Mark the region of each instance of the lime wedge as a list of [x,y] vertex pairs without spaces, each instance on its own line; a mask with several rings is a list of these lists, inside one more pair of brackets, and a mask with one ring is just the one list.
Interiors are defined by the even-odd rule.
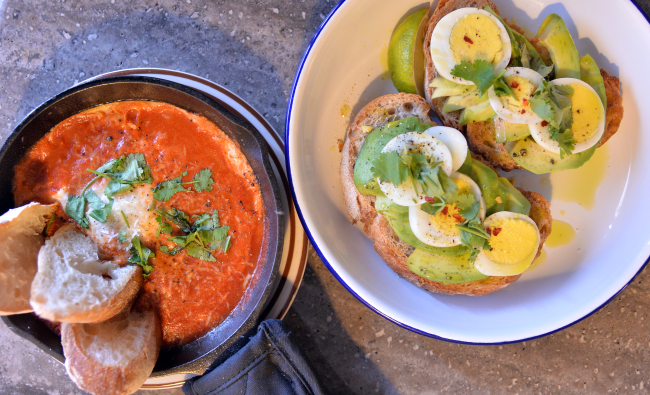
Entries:
[[424,95],[424,55],[423,50],[424,30],[428,21],[428,16],[429,8],[423,8],[409,15],[394,31],[391,37],[388,49],[388,68],[393,84],[399,92],[411,93]]

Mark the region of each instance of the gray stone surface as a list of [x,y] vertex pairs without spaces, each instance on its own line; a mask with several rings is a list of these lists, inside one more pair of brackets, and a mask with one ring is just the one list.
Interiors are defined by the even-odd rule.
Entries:
[[[228,87],[259,110],[279,132],[283,132],[288,95],[301,54],[323,18],[335,4],[334,0],[177,1],[165,0],[49,0],[0,0],[0,142],[4,140],[15,125],[34,107],[78,81],[108,71],[134,67],[164,67],[194,73]],[[304,280],[285,322],[315,367],[325,387],[333,394],[394,394],[485,393],[539,394],[560,393],[647,393],[650,386],[650,337],[646,324],[650,317],[650,274],[646,269],[606,307],[570,328],[536,340],[500,346],[478,346],[455,344],[420,336],[399,327],[366,309],[333,278],[312,249]],[[64,367],[0,324],[0,394],[82,394],[66,376]],[[146,392],[152,394],[181,394],[180,389]],[[650,11],[650,0],[640,1],[642,9]]]

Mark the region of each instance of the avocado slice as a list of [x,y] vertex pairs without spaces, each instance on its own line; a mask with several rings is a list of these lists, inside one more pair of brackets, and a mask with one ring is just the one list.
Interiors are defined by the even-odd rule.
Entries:
[[436,77],[429,86],[436,88],[432,95],[432,99],[449,96],[456,96],[465,94],[472,90],[477,90],[476,85],[468,85],[458,84],[452,81],[447,80],[442,77]]
[[516,141],[528,136],[531,134],[530,130],[527,124],[519,124],[515,123],[505,122],[504,126],[505,128],[505,141],[507,142],[512,141]]
[[580,79],[588,84],[596,91],[600,98],[605,109],[607,108],[607,104],[606,91],[602,75],[596,63],[591,56],[587,54],[580,59]]
[[496,113],[490,104],[491,103],[487,100],[476,105],[463,109],[460,115],[460,124],[463,125],[468,123],[485,121],[494,117]]
[[528,215],[530,211],[531,204],[507,179],[503,177],[498,177],[499,185],[501,189],[507,192],[507,198],[505,204],[505,211],[508,211]]
[[513,142],[506,143],[505,146],[508,152],[519,166],[536,174],[542,174],[551,172],[578,168],[591,158],[597,148],[597,144],[585,151],[565,156],[562,159],[559,154],[553,153],[548,151],[536,143],[531,137]]
[[446,113],[474,106],[481,103],[485,102],[489,104],[488,97],[486,94],[481,97],[479,97],[477,88],[476,90],[471,90],[461,95],[454,96],[450,96],[445,102],[442,109],[442,113]]
[[563,78],[567,77],[580,79],[580,64],[578,51],[570,34],[564,22],[560,16],[556,14],[550,14],[542,23],[536,35],[542,44],[548,49],[554,64],[555,74],[555,78]]
[[390,140],[398,135],[409,132],[423,132],[432,126],[426,123],[421,123],[417,117],[410,117],[404,119],[392,122],[381,128],[377,128],[370,132],[366,138],[355,163],[353,177],[356,188],[363,195],[368,195],[385,196],[379,187],[376,179],[372,175],[372,162],[378,157],[382,150]]
[[407,263],[410,270],[417,275],[433,281],[444,283],[459,283],[480,280],[488,277],[478,271],[470,260],[470,253],[456,257],[447,256],[416,249],[407,259]]

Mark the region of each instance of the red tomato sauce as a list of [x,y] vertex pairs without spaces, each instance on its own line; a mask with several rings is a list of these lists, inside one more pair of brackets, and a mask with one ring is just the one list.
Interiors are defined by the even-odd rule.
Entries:
[[[14,193],[16,204],[21,205],[31,201],[50,203],[61,199],[59,190],[78,195],[94,175],[85,169],[96,169],[110,160],[132,153],[143,153],[151,170],[153,185],[187,173],[182,182],[190,181],[201,169],[211,169],[214,182],[212,191],[175,193],[168,202],[153,201],[156,208],[176,208],[191,216],[218,210],[221,225],[230,226],[231,248],[226,254],[219,250],[213,254],[217,262],[204,261],[182,252],[172,256],[158,250],[161,245],[174,246],[163,233],[156,237],[156,230],[142,231],[141,242],[157,255],[148,261],[155,269],[146,279],[137,304],[156,309],[161,318],[163,333],[163,347],[169,348],[189,343],[220,324],[240,302],[260,260],[265,239],[264,207],[257,179],[236,142],[232,140],[214,124],[205,118],[165,103],[140,101],[124,101],[100,106],[75,115],[60,123],[34,145],[15,168]],[[105,257],[126,263],[129,255],[127,247],[114,240],[106,245],[98,244]],[[183,234],[175,225],[172,236]],[[72,221],[60,210],[63,220]]]

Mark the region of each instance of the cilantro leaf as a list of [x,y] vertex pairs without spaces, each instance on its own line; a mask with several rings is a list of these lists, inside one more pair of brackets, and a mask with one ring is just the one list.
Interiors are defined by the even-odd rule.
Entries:
[[172,232],[172,228],[170,224],[164,221],[161,215],[156,215],[156,220],[158,223],[157,237],[159,237],[160,233],[164,233],[170,235]]
[[120,230],[118,233],[118,242],[122,243],[122,244],[126,242],[126,230]]
[[494,90],[497,96],[503,96],[508,95],[514,98],[515,96],[513,91],[512,91],[503,77],[501,77],[496,80],[494,84]]
[[212,185],[215,181],[211,178],[212,172],[210,169],[203,169],[193,177],[194,188],[196,192],[209,191],[213,189]]
[[155,200],[162,201],[168,201],[175,193],[184,191],[187,192],[191,192],[185,188],[182,183],[182,177],[188,173],[183,171],[182,175],[170,180],[165,181],[156,185],[152,190],[154,192],[153,197]]
[[209,250],[195,242],[191,242],[186,247],[186,251],[188,255],[205,261],[216,261],[216,260]]
[[153,270],[153,266],[148,264],[148,259],[151,257],[155,257],[155,255],[149,248],[142,246],[140,239],[137,236],[132,238],[132,246],[130,250],[132,255],[128,260],[128,262],[135,263],[143,267],[143,274],[145,278],[148,277]]
[[560,152],[561,158],[565,155],[571,155],[574,145],[573,137],[570,129],[572,124],[572,105],[571,101],[567,96],[573,93],[573,89],[569,86],[560,86],[552,85],[545,81],[543,81],[533,94],[530,101],[532,110],[541,118],[549,124],[549,137],[553,140],[557,141],[560,146]]
[[193,224],[193,227],[198,230],[211,230],[215,228],[220,226],[218,211],[214,209],[212,215],[206,213],[200,214]]
[[188,233],[194,232],[189,222],[189,217],[183,212],[177,209],[173,208],[168,210],[158,209],[155,211],[159,214],[164,218],[177,225],[183,232]]
[[89,212],[89,216],[102,223],[106,221],[108,216],[110,213],[114,199],[109,198],[109,204],[107,205],[95,194],[93,190],[87,189],[84,193],[84,197],[92,210]]
[[399,154],[395,151],[391,151],[386,153],[382,153],[373,161],[371,170],[373,177],[378,178],[382,181],[391,183],[395,185],[401,185],[408,177],[408,167],[402,160]]
[[89,226],[88,218],[85,215],[85,209],[86,199],[82,196],[76,196],[72,194],[68,196],[65,208],[65,212],[73,219],[80,224],[83,228],[88,228]]
[[498,77],[494,73],[494,69],[491,63],[481,59],[478,59],[471,63],[465,60],[462,61],[451,70],[451,75],[457,77],[473,82],[477,87],[479,91],[479,97],[483,95],[494,83]]
[[161,252],[171,255],[175,255],[181,252],[182,251],[182,247],[178,247],[178,246],[170,250],[166,245],[161,245],[159,248]]
[[425,212],[431,215],[436,215],[446,206],[446,202],[443,201],[437,198],[435,202],[428,202],[421,205],[420,209]]
[[459,210],[459,214],[466,220],[471,222],[477,220],[479,212],[480,204],[472,193],[463,193],[458,195],[455,204]]

